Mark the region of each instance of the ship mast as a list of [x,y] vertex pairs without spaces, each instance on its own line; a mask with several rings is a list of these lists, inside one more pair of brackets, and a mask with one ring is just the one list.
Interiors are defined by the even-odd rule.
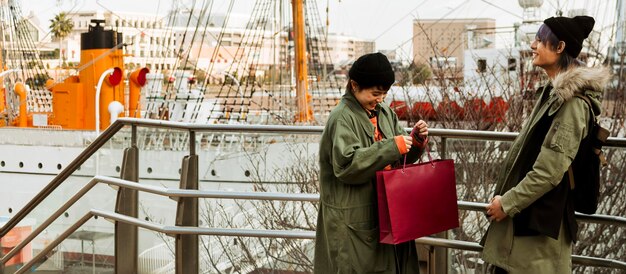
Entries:
[[625,36],[626,32],[626,6],[625,8],[623,0],[618,0],[616,4],[617,11],[616,22],[616,32],[614,48],[614,53],[609,55],[610,58],[612,58],[614,63],[618,63],[620,67],[623,66],[624,57],[626,54],[626,40]]
[[312,111],[309,105],[309,101],[310,96],[308,92],[308,82],[307,59],[306,45],[304,11],[304,0],[292,0],[292,8],[294,40],[296,83],[296,97],[298,109],[297,111],[296,118],[296,122],[310,122],[313,118]]

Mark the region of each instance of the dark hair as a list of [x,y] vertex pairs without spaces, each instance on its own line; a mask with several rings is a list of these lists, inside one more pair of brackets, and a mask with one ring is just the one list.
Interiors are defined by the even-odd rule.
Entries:
[[[390,89],[391,85],[362,85],[355,81],[359,86],[361,89],[372,88],[370,87],[375,87],[381,90],[387,91]],[[354,91],[352,88],[351,81],[354,81],[353,79],[349,78],[346,86],[346,90],[350,92],[350,93],[354,93]]]
[[[561,40],[558,38],[546,24],[542,24],[537,32],[536,36],[536,40],[540,41],[549,47],[551,50],[556,51],[558,45]],[[559,57],[558,64],[561,69],[567,69],[571,66],[580,66],[584,64],[583,62],[563,52]],[[567,47],[567,43],[565,46]]]

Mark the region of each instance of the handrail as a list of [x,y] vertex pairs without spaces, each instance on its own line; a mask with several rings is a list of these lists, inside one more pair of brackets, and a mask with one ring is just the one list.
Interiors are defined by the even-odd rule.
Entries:
[[16,271],[15,274],[21,274],[30,269],[34,263],[39,261],[55,247],[63,241],[90,219],[95,216],[101,217],[115,221],[130,224],[150,230],[163,233],[167,235],[203,235],[226,236],[263,237],[301,239],[315,239],[315,231],[294,231],[272,230],[237,229],[211,228],[204,228],[180,226],[167,226],[146,221],[140,219],[117,213],[92,209],[62,233],[53,241],[40,252]]
[[[237,192],[173,189],[163,187],[139,184],[138,183],[117,178],[97,175],[93,178],[49,217],[44,221],[23,240],[0,259],[0,263],[4,264],[9,260],[60,216],[97,184],[103,183],[113,187],[121,187],[173,198],[189,197],[198,198],[231,199],[264,200],[295,201],[299,201],[318,202],[319,194],[290,193],[256,192]],[[602,215],[584,215],[585,221],[590,222],[621,225],[626,227],[626,218],[614,216]],[[458,201],[458,207],[461,209],[484,212],[487,204],[483,203]],[[581,217],[579,213],[576,217]]]
[[4,225],[0,229],[0,237],[3,237],[19,223],[24,218],[46,198],[79,167],[125,125],[121,123],[114,123],[99,136],[84,150],[64,169],[33,198]]
[[[613,225],[617,225],[626,227],[626,217],[614,216],[613,215],[595,214],[590,215],[581,213],[575,212],[575,216],[577,220],[589,223],[606,224]],[[489,204],[476,202],[458,201],[458,205],[459,209],[486,212],[486,206]]]
[[[324,126],[298,126],[276,125],[245,125],[215,124],[198,124],[159,120],[136,118],[120,118],[115,121],[127,125],[133,125],[145,127],[164,128],[194,131],[201,132],[209,131],[214,132],[247,132],[270,133],[316,134],[322,133]],[[472,130],[444,129],[429,128],[429,135],[445,138],[472,140],[505,141],[513,141],[519,133],[515,132],[500,132]],[[605,146],[610,147],[626,147],[626,138],[609,137]],[[412,128],[404,128],[407,132],[411,132]]]
[[137,118],[120,118],[115,121],[127,125],[133,125],[145,127],[174,129],[194,131],[197,132],[204,132],[208,131],[215,132],[243,132],[266,133],[281,133],[304,134],[320,134],[323,130],[323,126],[297,126],[275,125],[252,125],[230,124],[197,124],[160,120]]
[[315,194],[291,194],[277,193],[235,192],[224,192],[229,195],[224,195],[223,192],[217,191],[188,190],[180,189],[171,189],[162,187],[138,184],[134,182],[121,179],[97,175],[86,184],[45,220],[17,245],[0,258],[0,263],[4,264],[19,252],[76,202],[95,186],[100,183],[104,183],[116,187],[121,187],[174,198],[186,197],[207,198],[225,198],[242,199],[296,201],[307,201],[314,202],[319,199],[319,195]]
[[[39,253],[15,272],[19,274],[23,273],[31,268],[35,262],[39,261],[54,248],[68,237],[90,219],[94,216],[99,216],[114,221],[133,225],[168,235],[198,235],[221,236],[261,237],[274,238],[307,239],[315,239],[315,231],[269,230],[243,229],[217,228],[208,228],[177,226],[167,226],[153,223],[136,218],[117,213],[92,209],[78,220]],[[451,248],[466,249],[472,251],[481,251],[482,247],[476,243],[472,242],[445,239],[429,237],[423,237],[415,241],[418,243]],[[597,258],[577,255],[572,255],[572,262],[581,264],[599,266],[620,269],[626,269],[626,263],[617,260]]]
[[[436,246],[440,247],[467,250],[472,251],[481,252],[483,248],[478,243],[474,242],[447,239],[431,237],[423,237],[415,240],[416,243],[420,244]],[[572,263],[590,266],[609,267],[619,269],[626,269],[626,262],[610,259],[599,258],[586,256],[576,255],[571,255]]]

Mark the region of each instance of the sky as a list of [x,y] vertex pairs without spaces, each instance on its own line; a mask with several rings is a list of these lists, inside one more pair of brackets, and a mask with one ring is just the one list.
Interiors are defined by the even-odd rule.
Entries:
[[[376,41],[376,50],[396,49],[399,55],[410,54],[411,49],[412,23],[414,19],[492,18],[496,19],[496,47],[508,47],[512,42],[512,27],[514,23],[522,21],[523,11],[516,0],[316,0],[322,21],[330,20],[329,31]],[[34,11],[40,19],[44,28],[48,26],[50,18],[61,11],[100,10],[139,12],[153,14],[165,14],[172,6],[172,0],[20,0],[23,12]],[[596,18],[596,31],[603,32],[610,28],[614,18],[616,0],[543,0],[541,11],[542,18],[554,16],[557,9],[564,10],[566,16],[569,9],[587,9],[588,14]],[[234,13],[250,14],[254,4],[254,0],[235,0]],[[214,10],[225,11],[230,0],[213,0]],[[194,2],[200,5],[207,0],[175,0],[190,5]]]

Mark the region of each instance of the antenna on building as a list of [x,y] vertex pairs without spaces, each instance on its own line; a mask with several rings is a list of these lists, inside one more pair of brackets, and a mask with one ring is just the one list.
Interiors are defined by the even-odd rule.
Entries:
[[543,4],[543,0],[518,0],[518,4],[523,8],[523,23],[531,23],[542,22],[541,8]]
[[614,45],[608,49],[608,56],[607,60],[613,67],[614,73],[616,77],[623,77],[624,70],[621,68],[624,66],[626,58],[626,36],[625,38],[626,30],[626,7],[624,7],[624,0],[617,0],[616,3],[616,28]]
[[516,39],[515,44],[520,46],[522,43],[529,44],[533,40],[539,27],[543,21],[543,17],[541,13],[541,8],[543,4],[543,0],[518,0],[518,4],[523,8],[523,19],[522,23],[519,27],[519,35],[516,35]]
[[617,48],[623,53],[626,49],[626,41],[625,37],[626,33],[626,6],[625,8],[626,3],[622,0],[618,0],[616,4],[617,10],[617,19],[616,17],[617,26],[615,43]]

